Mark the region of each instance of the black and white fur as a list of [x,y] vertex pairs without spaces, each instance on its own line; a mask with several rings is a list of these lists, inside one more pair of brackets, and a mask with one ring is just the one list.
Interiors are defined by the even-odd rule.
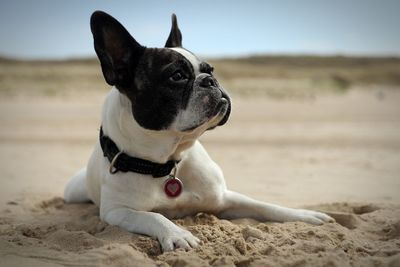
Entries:
[[163,164],[169,160],[180,160],[177,170],[177,175],[185,185],[181,195],[175,198],[169,198],[162,188],[167,177],[155,179],[149,175],[145,175],[133,172],[110,174],[109,170],[110,162],[104,155],[98,141],[87,166],[72,178],[65,189],[64,197],[67,203],[92,201],[99,206],[101,219],[109,224],[118,226],[132,232],[151,236],[158,239],[164,251],[168,251],[178,247],[186,249],[198,246],[199,240],[188,231],[174,224],[167,218],[177,218],[202,212],[208,212],[227,219],[247,217],[263,221],[300,221],[317,224],[334,220],[327,215],[314,211],[288,208],[261,202],[227,189],[221,169],[210,157],[197,139],[205,131],[224,124],[228,119],[231,107],[230,98],[214,77],[212,67],[182,47],[182,37],[174,14],[172,18],[172,28],[165,48],[147,48],[139,44],[119,22],[104,12],[98,11],[91,16],[91,29],[93,34],[95,50],[99,58],[106,82],[113,87],[106,98],[102,111],[102,125],[104,134],[108,136],[128,155]]

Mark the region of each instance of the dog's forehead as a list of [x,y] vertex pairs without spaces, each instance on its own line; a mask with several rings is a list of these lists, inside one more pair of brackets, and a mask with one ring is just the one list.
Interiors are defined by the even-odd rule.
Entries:
[[195,56],[194,54],[187,50],[183,48],[180,48],[176,47],[174,48],[168,48],[178,53],[184,57],[192,66],[194,71],[195,76],[199,75],[200,73],[200,63],[201,63],[200,59]]

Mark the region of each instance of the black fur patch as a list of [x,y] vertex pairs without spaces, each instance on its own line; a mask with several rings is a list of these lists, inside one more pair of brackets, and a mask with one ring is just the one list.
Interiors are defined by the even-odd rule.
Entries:
[[[192,66],[189,61],[180,54],[169,49],[160,49],[154,48],[152,49],[147,49],[141,59],[137,67],[132,87],[128,88],[120,88],[120,90],[128,96],[132,103],[132,110],[135,120],[143,127],[147,129],[156,130],[167,129],[171,124],[180,110],[186,108],[192,91],[194,76],[194,71]],[[185,75],[185,79],[179,82],[172,81],[171,76],[178,71]]]

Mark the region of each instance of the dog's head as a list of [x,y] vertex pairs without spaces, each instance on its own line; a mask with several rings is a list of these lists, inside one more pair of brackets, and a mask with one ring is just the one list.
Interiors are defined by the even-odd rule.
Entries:
[[192,53],[182,47],[182,36],[178,26],[176,16],[172,15],[172,27],[164,48],[147,48],[139,44],[117,20],[104,12],[96,11],[91,18],[91,28],[94,39],[94,47],[100,61],[104,77],[107,83],[114,86],[131,101],[131,107],[134,119],[141,127],[151,130],[172,130],[182,132],[190,132],[200,127],[208,129],[225,124],[229,117],[231,106],[230,98],[217,81],[213,75],[213,67],[201,60]]

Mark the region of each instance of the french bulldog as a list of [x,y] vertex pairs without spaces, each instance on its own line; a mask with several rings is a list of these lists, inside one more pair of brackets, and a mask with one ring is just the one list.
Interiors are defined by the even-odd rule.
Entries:
[[177,23],[176,15],[172,14],[172,27],[164,48],[148,48],[139,44],[117,20],[102,11],[97,11],[92,14],[90,23],[94,41],[94,48],[99,59],[105,80],[112,88],[105,100],[102,110],[100,135],[87,166],[72,177],[65,189],[64,198],[67,203],[75,203],[92,201],[100,208],[100,219],[111,225],[115,225],[134,233],[143,234],[156,238],[160,243],[163,251],[170,251],[179,248],[188,249],[197,247],[201,242],[192,233],[173,223],[170,219],[193,215],[201,212],[214,214],[220,218],[230,219],[247,217],[262,221],[286,222],[291,221],[301,221],[317,225],[334,220],[324,213],[309,210],[288,208],[255,200],[239,193],[228,190],[221,169],[210,157],[198,139],[205,131],[221,126],[227,122],[231,109],[231,101],[229,96],[213,75],[213,67],[182,46],[182,35]]

